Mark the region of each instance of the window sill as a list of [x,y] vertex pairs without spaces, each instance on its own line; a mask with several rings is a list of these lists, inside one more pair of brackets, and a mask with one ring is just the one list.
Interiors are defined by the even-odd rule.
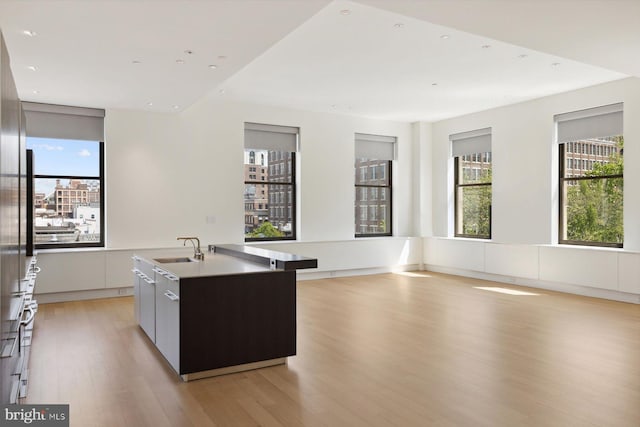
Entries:
[[628,253],[632,253],[635,251],[629,251],[624,248],[603,246],[587,245],[567,244],[556,243],[552,244],[539,244],[535,246],[568,249],[572,249],[590,251],[602,251],[613,252]]
[[493,243],[492,239],[490,238],[471,237],[459,236],[455,236],[448,238],[450,239],[462,241],[476,242],[487,243]]

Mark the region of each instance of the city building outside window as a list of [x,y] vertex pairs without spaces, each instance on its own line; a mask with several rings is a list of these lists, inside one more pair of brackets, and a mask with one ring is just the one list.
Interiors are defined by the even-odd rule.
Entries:
[[618,247],[622,247],[624,238],[623,209],[623,174],[624,170],[623,103],[555,115],[559,147],[559,243],[566,244]]
[[26,119],[26,148],[33,151],[33,181],[27,185],[33,185],[34,229],[34,238],[35,248],[40,249],[68,247],[104,247],[104,151],[103,134],[104,110],[23,102]]
[[396,142],[396,137],[362,134],[355,134],[355,165],[354,169],[355,181],[355,237],[392,236],[392,165],[395,158]]
[[491,138],[491,128],[477,130],[450,135],[454,160],[454,236],[459,237],[491,239],[492,175]]
[[295,165],[299,128],[251,123],[245,123],[244,189],[245,223],[244,227],[245,241],[294,240],[296,236],[296,169]]

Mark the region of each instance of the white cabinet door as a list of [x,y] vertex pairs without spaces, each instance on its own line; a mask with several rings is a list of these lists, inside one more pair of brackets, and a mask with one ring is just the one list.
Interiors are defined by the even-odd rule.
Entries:
[[160,269],[155,269],[157,281],[156,286],[156,346],[174,369],[180,374],[180,330],[179,315],[180,311],[179,290],[179,279],[171,274]]
[[154,343],[156,340],[156,329],[155,284],[154,280],[146,276],[139,278],[140,296],[140,325],[145,332]]
[[139,271],[135,267],[133,270],[133,276],[134,298],[134,314],[136,323],[140,325],[140,280]]
[[133,256],[134,290],[135,302],[134,307],[137,322],[153,342],[155,342],[156,336],[156,316],[155,285],[153,265],[138,256]]

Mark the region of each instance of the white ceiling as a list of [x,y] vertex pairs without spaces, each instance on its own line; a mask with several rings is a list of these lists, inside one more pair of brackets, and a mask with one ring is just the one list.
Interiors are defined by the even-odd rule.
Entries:
[[[94,107],[142,109],[152,111],[181,111],[206,94],[258,103],[403,121],[432,121],[640,74],[640,32],[635,21],[640,17],[640,0],[356,0],[110,0],[41,1],[0,0],[0,26],[8,46],[14,75],[22,100]],[[24,29],[37,32],[35,38],[23,34]]]

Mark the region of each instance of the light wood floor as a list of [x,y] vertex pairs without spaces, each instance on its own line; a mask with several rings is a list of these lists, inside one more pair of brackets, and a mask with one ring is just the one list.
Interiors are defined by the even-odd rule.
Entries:
[[132,297],[41,305],[36,320],[28,403],[70,403],[72,426],[459,426],[583,426],[640,427],[640,306],[517,287],[509,287],[537,295],[511,295],[479,289],[474,287],[508,287],[503,284],[424,272],[406,275],[390,274],[298,282],[298,354],[286,365],[186,383],[182,383],[134,322]]

